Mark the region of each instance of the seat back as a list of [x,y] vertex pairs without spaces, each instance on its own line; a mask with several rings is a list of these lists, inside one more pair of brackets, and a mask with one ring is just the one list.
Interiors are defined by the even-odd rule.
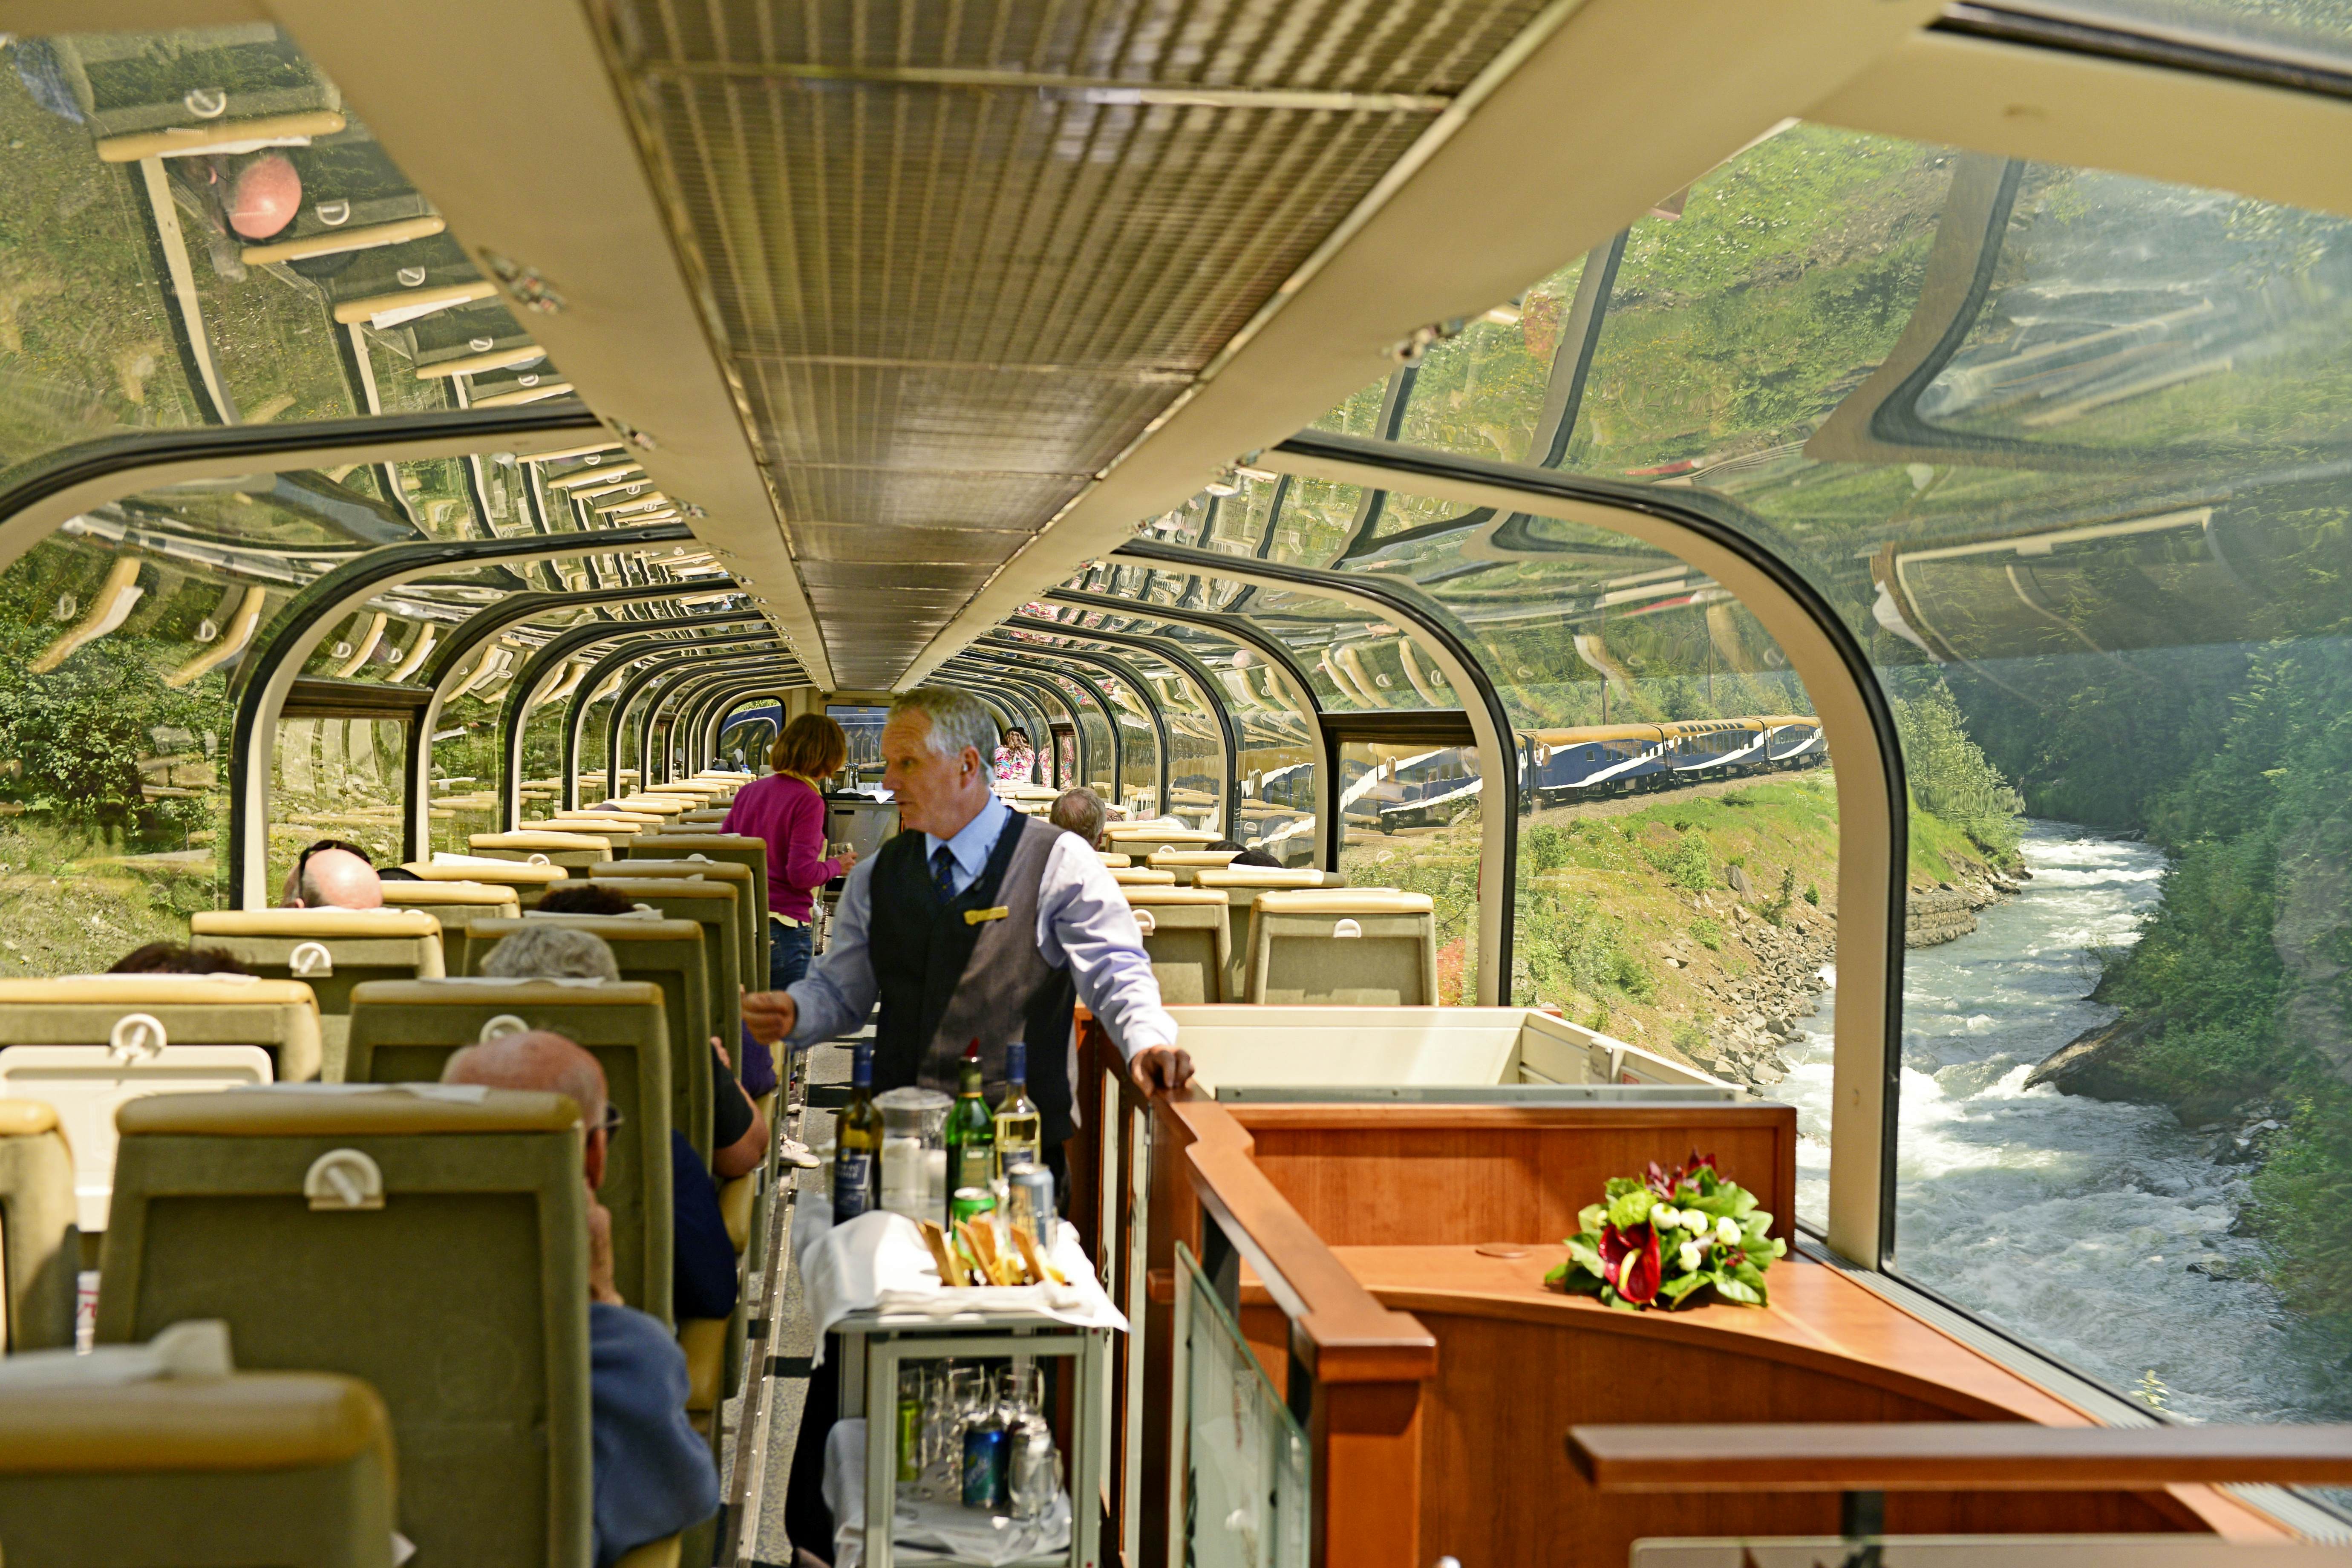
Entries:
[[1164,848],[1153,852],[1148,857],[1147,865],[1151,868],[1170,871],[1175,875],[1178,885],[1192,886],[1200,870],[1223,868],[1242,851],[1185,848]]
[[1250,927],[1250,946],[1243,995],[1246,1002],[1316,1005],[1425,1005],[1437,1004],[1433,907],[1429,895],[1382,889],[1267,889],[1256,900]]
[[203,947],[218,947],[263,977],[299,980],[310,986],[317,999],[330,1062],[338,1059],[347,1026],[350,994],[354,984],[372,980],[436,977],[446,973],[439,921],[425,910],[388,907],[365,910],[334,909],[202,911],[191,916],[191,931]]
[[656,815],[667,819],[677,816],[688,810],[702,808],[702,803],[667,794],[641,793],[617,798],[614,804],[624,810]]
[[1220,890],[1181,887],[1140,887],[1125,889],[1166,1005],[1213,1004],[1228,1001],[1227,978],[1231,966],[1227,894]]
[[76,1240],[74,1164],[56,1107],[43,1100],[0,1099],[0,1284],[5,1294],[0,1296],[0,1348],[10,1353],[73,1344],[79,1248]]
[[1097,852],[1097,857],[1106,867],[1113,869],[1131,868],[1133,864],[1132,857],[1123,853]]
[[475,977],[369,984],[355,994],[349,1068],[350,1082],[436,1082],[456,1050],[502,1033],[545,1029],[565,1037],[597,1058],[604,1071],[610,1102],[620,1113],[620,1125],[610,1133],[600,1199],[611,1212],[615,1287],[629,1304],[667,1321],[671,1318],[670,1038],[658,986],[641,983],[585,980],[509,980]]
[[389,1415],[377,1394],[357,1378],[306,1373],[240,1373],[225,1378],[160,1379],[115,1386],[79,1385],[12,1390],[0,1403],[0,1514],[11,1568],[133,1563],[155,1568],[213,1568],[221,1563],[268,1563],[276,1568],[390,1568],[395,1523],[394,1438]]
[[1326,885],[1323,874],[1311,868],[1286,868],[1228,866],[1223,868],[1203,868],[1195,872],[1193,886],[1224,891],[1229,896],[1229,964],[1225,988],[1228,998],[1238,1003],[1244,997],[1246,972],[1250,952],[1250,921],[1256,900],[1265,891],[1276,889],[1311,889]]
[[711,807],[688,811],[681,815],[678,820],[683,824],[722,824],[730,814],[727,808]]
[[[551,923],[588,931],[607,942],[624,980],[656,984],[661,990],[670,1047],[671,1125],[683,1130],[707,1165],[711,1156],[713,1076],[708,1042],[710,1035],[705,927],[694,921],[577,915],[534,914],[529,924]],[[523,921],[480,921],[474,930],[468,954],[470,973],[478,973],[503,938],[527,927]]]
[[1160,823],[1113,824],[1106,829],[1106,847],[1114,851],[1146,858],[1164,849],[1199,849],[1220,839],[1218,833]]
[[1130,867],[1109,868],[1114,881],[1123,888],[1171,887],[1176,884],[1176,876],[1170,870]]
[[[682,818],[680,826],[664,831],[650,840],[641,839],[629,845],[627,861],[644,858],[706,859],[741,865],[751,869],[753,884],[751,908],[761,918],[750,923],[764,929],[764,914],[771,907],[767,841],[755,836],[719,833],[714,827],[690,832]],[[766,974],[763,936],[759,965],[747,973],[747,984],[761,989]],[[615,868],[633,875],[637,871],[633,863]]]
[[322,1022],[310,989],[303,983],[238,976],[133,974],[0,983],[0,1097],[37,1100],[55,1109],[60,1132],[72,1153],[76,1225],[91,1235],[105,1229],[116,1150],[115,1113],[126,1101],[147,1095],[318,1079],[322,1066]]
[[[439,926],[444,970],[447,974],[464,973],[468,927],[474,919],[520,915],[521,908],[517,888],[481,881],[437,879],[394,880],[383,883],[383,895],[387,907],[423,910],[433,916]],[[559,868],[526,868],[532,870]]]
[[573,871],[593,867],[611,858],[611,839],[602,835],[538,831],[470,835],[468,845],[474,854],[488,858],[527,861],[542,857],[546,862]]
[[636,903],[648,905],[665,918],[695,920],[706,929],[705,963],[709,988],[710,1033],[716,1034],[733,1054],[740,1035],[741,942],[737,922],[746,911],[736,884],[707,877],[629,877],[614,867],[609,874],[600,871],[591,879]]
[[[407,863],[404,868],[427,882],[464,881],[511,889],[521,909],[534,908],[548,887],[567,879],[567,868],[546,861],[514,860],[487,856],[457,856],[441,853],[429,861]],[[457,972],[458,964],[445,954],[445,963],[450,973]]]
[[331,1094],[280,1089],[232,1094],[153,1097],[125,1106],[120,1117],[122,1150],[95,1330],[101,1343],[140,1342],[186,1319],[225,1320],[241,1368],[341,1373],[373,1385],[390,1413],[399,1464],[399,1530],[417,1545],[420,1562],[581,1568],[592,1552],[587,1225],[579,1107],[562,1095],[415,1086]]
[[[732,886],[736,892],[734,929],[738,950],[738,977],[752,988],[765,989],[767,949],[763,902],[758,897],[759,881],[751,867],[740,862],[698,856],[667,858],[648,854],[616,862],[612,868],[614,875],[651,879],[702,879]],[[667,836],[657,836],[647,848],[665,851],[672,847]]]
[[591,835],[613,839],[618,848],[636,837],[655,830],[656,819],[643,818],[635,814],[584,813],[566,813],[525,825],[524,830]]

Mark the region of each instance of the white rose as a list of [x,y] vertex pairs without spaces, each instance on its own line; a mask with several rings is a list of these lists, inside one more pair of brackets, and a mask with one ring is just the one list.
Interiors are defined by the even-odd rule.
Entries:
[[1706,1249],[1700,1242],[1695,1240],[1683,1243],[1678,1251],[1680,1266],[1685,1271],[1695,1271],[1701,1266],[1705,1257]]
[[1653,1206],[1650,1216],[1653,1224],[1661,1230],[1682,1229],[1685,1215],[1669,1205],[1661,1204]]
[[1714,1226],[1714,1220],[1703,1212],[1694,1209],[1682,1212],[1683,1227],[1695,1237],[1703,1241],[1708,1237]]
[[1742,1237],[1742,1228],[1737,1221],[1727,1215],[1717,1218],[1715,1226],[1716,1237],[1723,1244],[1727,1246],[1738,1244]]

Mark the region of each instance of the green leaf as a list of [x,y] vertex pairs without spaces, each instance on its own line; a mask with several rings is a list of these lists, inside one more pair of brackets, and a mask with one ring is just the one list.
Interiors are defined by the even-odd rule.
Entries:
[[1548,1285],[1558,1285],[1562,1283],[1570,1268],[1570,1262],[1564,1261],[1553,1267],[1545,1276],[1544,1282]]
[[1712,1279],[1717,1293],[1727,1300],[1748,1305],[1762,1305],[1763,1298],[1760,1289],[1737,1278],[1738,1269],[1727,1271],[1717,1271]]
[[1620,1194],[1612,1194],[1608,1207],[1608,1219],[1622,1230],[1642,1224],[1646,1220],[1657,1199],[1646,1188],[1636,1185],[1632,1190]]
[[1710,1282],[1707,1273],[1699,1271],[1686,1274],[1667,1280],[1660,1287],[1660,1296],[1673,1302],[1680,1302],[1694,1290]]
[[1738,1219],[1745,1237],[1751,1240],[1763,1237],[1772,1223],[1773,1215],[1768,1211],[1755,1210]]
[[1603,1273],[1603,1262],[1595,1240],[1582,1235],[1568,1240],[1569,1261],[1598,1276]]
[[1631,1192],[1646,1190],[1643,1182],[1633,1178],[1619,1177],[1607,1179],[1604,1183],[1604,1195],[1612,1201]]
[[1759,1201],[1753,1194],[1743,1187],[1727,1184],[1727,1189],[1733,1201],[1729,1213],[1734,1218],[1742,1218],[1758,1209]]
[[1736,1281],[1752,1289],[1760,1290],[1764,1284],[1763,1271],[1743,1258],[1732,1263],[1725,1271]]
[[1606,1205],[1600,1204],[1586,1205],[1579,1213],[1579,1222],[1580,1230],[1596,1239],[1607,1217]]

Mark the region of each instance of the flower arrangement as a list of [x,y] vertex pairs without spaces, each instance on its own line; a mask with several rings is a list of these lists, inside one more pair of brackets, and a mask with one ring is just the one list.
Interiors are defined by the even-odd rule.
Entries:
[[1605,1202],[1588,1205],[1580,1212],[1580,1232],[1566,1240],[1570,1257],[1546,1278],[1570,1291],[1597,1294],[1607,1306],[1627,1310],[1688,1306],[1705,1286],[1725,1301],[1760,1307],[1768,1301],[1763,1272],[1786,1251],[1785,1242],[1766,1236],[1774,1215],[1759,1208],[1755,1194],[1718,1173],[1713,1157],[1694,1152],[1684,1165],[1669,1173],[1652,1162],[1645,1180],[1614,1177],[1604,1183]]

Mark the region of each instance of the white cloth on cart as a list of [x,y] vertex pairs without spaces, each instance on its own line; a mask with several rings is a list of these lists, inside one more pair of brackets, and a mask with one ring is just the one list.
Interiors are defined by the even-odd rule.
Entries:
[[[1067,1490],[1062,1490],[1044,1517],[1031,1522],[942,1501],[902,1498],[897,1504],[891,1538],[894,1552],[914,1562],[942,1555],[957,1562],[987,1564],[990,1568],[1036,1558],[1066,1554],[1070,1546],[1071,1511]],[[863,1560],[866,1422],[859,1417],[838,1421],[827,1436],[822,1495],[836,1524],[835,1568],[858,1568]]]
[[1074,1226],[1060,1221],[1049,1259],[1070,1282],[1021,1287],[945,1288],[916,1222],[887,1210],[870,1212],[838,1226],[832,1225],[830,1205],[820,1193],[803,1193],[795,1200],[793,1242],[808,1310],[817,1329],[814,1360],[823,1363],[825,1333],[851,1314],[872,1310],[895,1318],[924,1318],[945,1323],[988,1314],[1033,1313],[1080,1327],[1126,1331],[1128,1323],[1095,1278]]

